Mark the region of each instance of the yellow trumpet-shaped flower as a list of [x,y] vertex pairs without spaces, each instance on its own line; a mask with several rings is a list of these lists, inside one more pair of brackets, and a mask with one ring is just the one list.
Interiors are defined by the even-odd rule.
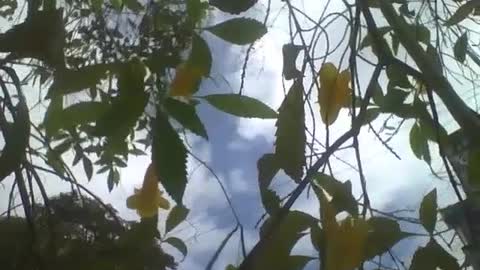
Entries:
[[127,198],[127,207],[131,209],[136,209],[137,213],[142,217],[152,217],[158,213],[158,208],[161,208],[167,210],[170,208],[170,204],[168,200],[162,196],[163,192],[159,190],[158,183],[158,178],[155,172],[154,164],[150,164],[147,169],[144,177],[144,181],[142,186],[139,190],[135,188],[134,194]]
[[347,69],[339,73],[339,72],[333,63],[325,63],[321,68],[319,72],[320,90],[319,88],[318,99],[322,120],[327,126],[332,124],[337,119],[340,109],[350,101],[351,91],[349,87],[350,79],[350,73]]

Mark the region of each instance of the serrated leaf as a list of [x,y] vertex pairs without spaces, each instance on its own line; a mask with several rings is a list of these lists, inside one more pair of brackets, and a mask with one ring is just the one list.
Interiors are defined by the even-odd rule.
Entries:
[[166,222],[165,233],[169,232],[186,219],[187,216],[190,210],[189,209],[182,205],[176,205],[170,212],[167,218]]
[[234,0],[236,1],[228,0],[210,0],[209,3],[210,5],[215,7],[224,12],[230,13],[233,14],[238,14],[242,12],[246,11],[254,5],[257,1],[258,0]]
[[467,33],[464,33],[463,35],[458,38],[454,46],[454,55],[457,60],[462,63],[465,61],[468,43],[468,40]]
[[244,45],[249,44],[259,39],[267,33],[267,29],[264,24],[256,20],[247,18],[235,18],[227,21],[222,22],[216,25],[205,28],[210,32],[228,42],[239,45]]
[[424,247],[418,248],[413,257],[412,262],[410,266],[410,270],[434,270],[438,268],[445,270],[459,270],[460,268],[456,259],[450,254],[441,247],[435,240],[431,239],[428,244]]
[[[258,261],[255,269],[268,269],[289,270],[288,263],[290,252],[297,242],[304,234],[303,232],[318,222],[315,218],[306,213],[298,211],[290,211],[282,222],[275,231],[265,249],[264,253]],[[264,235],[266,230],[268,229],[272,222],[272,218],[270,218],[265,221],[260,230],[260,235]]]
[[320,112],[323,123],[328,126],[334,123],[336,120],[342,107],[346,104],[351,103],[351,91],[349,87],[350,79],[350,74],[349,69],[339,72],[333,63],[325,63],[321,68],[319,72],[320,89],[318,91],[318,100],[320,107]]
[[479,6],[479,5],[478,1],[474,0],[470,0],[464,4],[459,7],[454,13],[445,23],[446,26],[451,26],[459,23],[469,16],[468,15],[472,13],[475,8]]
[[84,170],[88,180],[91,180],[93,173],[93,167],[92,163],[89,158],[84,157],[82,160]]
[[202,98],[206,100],[209,104],[222,111],[229,114],[240,117],[253,118],[272,119],[277,118],[277,113],[272,109],[262,102],[254,98],[242,95],[234,94],[214,94],[212,95],[203,96]]
[[[358,206],[356,201],[352,193],[351,181],[347,181],[343,183],[339,181],[331,176],[321,173],[317,173],[314,177],[315,184],[323,188],[332,198],[330,204],[334,209],[336,214],[340,212],[345,211],[354,216],[358,216]],[[314,190],[319,198],[321,196],[318,192],[322,192],[314,187]]]
[[367,260],[371,259],[376,256],[380,255],[386,252],[401,240],[410,235],[401,231],[399,224],[394,220],[389,219],[382,217],[373,217],[366,221],[369,225],[370,229],[368,237],[368,244],[366,248],[365,255],[365,259]]
[[284,44],[282,48],[283,64],[283,72],[282,70],[283,75],[286,80],[289,80],[301,77],[302,73],[296,68],[296,60],[300,51],[303,49],[303,46],[295,45],[290,43],[288,44]]
[[436,189],[434,189],[426,195],[424,197],[421,203],[419,211],[419,217],[422,224],[427,231],[431,234],[433,234],[435,227],[437,219],[437,194]]
[[187,247],[184,242],[180,239],[175,237],[168,237],[164,242],[169,244],[174,247],[181,252],[184,257],[187,255],[188,251]]
[[158,111],[152,128],[153,132],[152,161],[154,164],[160,181],[167,192],[173,198],[177,204],[182,205],[182,200],[187,182],[187,175],[186,166],[187,152],[184,144],[177,133],[171,125],[165,115]]
[[303,176],[305,163],[305,149],[306,145],[305,124],[305,110],[303,100],[303,94],[304,90],[301,81],[296,80],[291,87],[287,95],[283,101],[279,109],[279,115],[276,124],[275,158],[278,166],[284,170],[286,174],[290,176],[294,181],[299,182]]
[[164,105],[169,114],[185,128],[191,131],[197,135],[202,137],[208,140],[208,136],[204,126],[197,114],[194,106],[177,100],[172,98],[166,98]]

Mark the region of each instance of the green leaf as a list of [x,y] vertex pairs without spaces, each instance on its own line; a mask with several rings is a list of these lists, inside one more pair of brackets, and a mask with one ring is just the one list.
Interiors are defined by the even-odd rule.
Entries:
[[112,0],[110,1],[113,7],[118,11],[120,11],[122,9],[123,1],[124,0]]
[[373,121],[380,115],[381,111],[379,108],[370,108],[366,110],[365,117],[363,120],[362,125],[366,125],[372,122]]
[[99,84],[101,79],[106,77],[108,71],[116,69],[116,65],[112,64],[97,64],[83,67],[77,70],[72,70],[66,69],[58,72],[54,77],[54,81],[51,86],[47,94],[46,98],[51,99],[55,97],[77,92],[94,87]]
[[84,170],[88,180],[90,181],[92,177],[93,173],[93,167],[92,163],[89,158],[84,157],[82,160]]
[[[225,270],[237,270],[238,268],[231,264],[230,264],[226,266]],[[223,1],[226,2],[230,2],[228,1]]]
[[219,37],[228,42],[239,45],[244,45],[249,44],[259,39],[267,33],[267,29],[264,24],[256,20],[247,18],[235,18],[229,20],[207,28],[206,29],[215,35]]
[[110,193],[113,190],[114,186],[118,184],[120,179],[120,176],[118,170],[111,168],[110,167],[109,173],[107,177],[107,185]]
[[434,231],[437,219],[437,194],[436,189],[434,189],[426,195],[424,197],[421,203],[421,205],[419,211],[419,217],[422,224],[427,231],[432,235]]
[[306,145],[305,124],[305,110],[303,100],[303,94],[304,90],[301,81],[296,80],[293,84],[279,109],[279,115],[276,124],[277,130],[276,130],[275,153],[276,160],[279,167],[283,169],[294,181],[299,182],[303,176],[305,163],[305,149]]
[[471,149],[468,154],[467,176],[468,183],[474,187],[480,187],[480,150],[476,149]]
[[467,48],[468,46],[468,40],[467,33],[464,33],[463,35],[458,38],[454,46],[454,55],[455,57],[458,61],[463,63],[465,61]]
[[262,102],[256,99],[249,97],[241,95],[235,94],[215,94],[211,95],[201,97],[206,100],[209,104],[222,111],[229,114],[240,117],[253,118],[272,119],[277,118],[277,113],[272,109]]
[[195,33],[192,38],[192,50],[189,57],[187,61],[187,65],[194,67],[200,72],[202,76],[209,76],[211,70],[212,62],[212,58],[211,51],[206,41],[202,37]]
[[103,0],[90,0],[92,7],[95,12],[97,12],[101,10],[103,4]]
[[[257,266],[255,269],[266,269],[287,270],[292,269],[289,266],[290,252],[297,242],[304,234],[303,232],[318,222],[318,220],[306,213],[298,211],[290,211],[283,221],[275,231],[270,239],[273,240],[268,242],[265,248],[265,253],[259,258]],[[260,230],[260,235],[264,235],[266,231],[272,223],[272,218],[270,218],[265,221]]]
[[296,60],[300,51],[303,49],[303,46],[295,45],[290,43],[288,44],[283,45],[282,49],[283,61],[283,72],[282,70],[283,75],[286,80],[289,80],[301,77],[302,73],[296,68]]
[[286,264],[284,267],[285,269],[292,270],[301,270],[305,268],[306,266],[310,261],[315,259],[315,258],[307,256],[297,255],[290,255],[286,260]]
[[267,213],[272,216],[274,214],[280,209],[280,205],[281,201],[278,195],[273,191],[269,189],[265,189],[260,191],[260,192],[262,203]]
[[174,199],[177,204],[182,205],[182,200],[187,182],[187,175],[186,166],[187,152],[184,144],[177,133],[170,124],[166,116],[159,111],[157,111],[157,115],[152,128],[153,132],[152,159],[158,173],[159,180],[170,196]]
[[197,135],[202,137],[208,140],[208,136],[204,126],[197,114],[194,106],[177,100],[173,98],[166,98],[164,105],[169,114],[185,128],[191,131]]
[[[322,173],[318,173],[314,176],[314,180],[316,184],[324,189],[332,198],[330,203],[335,209],[337,213],[345,211],[354,216],[358,215],[358,206],[356,201],[352,193],[351,181],[347,181],[343,183],[339,181],[331,176]],[[314,188],[314,190],[319,196],[318,192],[322,192],[318,188]]]
[[140,4],[138,0],[125,0],[123,1],[127,8],[133,11],[134,12],[138,12],[142,10],[143,10],[143,8],[142,4]]
[[450,254],[446,251],[432,238],[429,243],[424,247],[420,247],[415,253],[413,257],[412,262],[410,266],[410,270],[434,270],[438,268],[445,270],[459,270],[460,268],[458,263],[456,259]]
[[478,1],[474,0],[470,0],[458,8],[455,12],[445,23],[446,26],[450,26],[455,25],[459,23],[469,16],[468,15],[472,13],[475,8],[479,6],[479,5]]
[[412,127],[411,131],[410,132],[410,146],[413,152],[418,159],[424,160],[428,163],[432,162],[431,161],[430,153],[429,152],[428,139],[426,135],[419,124],[415,123]]
[[434,65],[433,65],[437,71],[437,72],[442,73],[443,71],[443,67],[440,55],[435,47],[431,45],[428,45],[427,48],[426,53],[429,58],[430,58]]
[[265,154],[257,161],[258,177],[259,185],[261,189],[264,188],[268,188],[275,175],[276,175],[279,169],[274,154],[268,153],[270,154]]
[[392,43],[392,48],[394,55],[397,55],[398,54],[399,44],[400,46],[400,41],[398,35],[394,34],[391,35]]
[[169,232],[186,219],[187,216],[189,212],[189,209],[182,205],[176,205],[170,212],[167,218],[166,223],[165,233]]
[[[372,45],[373,41],[373,38],[371,32],[367,32],[367,33],[361,42],[358,49],[360,50],[367,47]],[[383,26],[385,27],[379,27],[377,30],[377,31],[380,36],[384,36],[384,35],[392,30],[392,27],[388,26]]]
[[324,243],[324,233],[322,229],[316,224],[310,228],[310,234],[311,242],[313,246],[317,251],[322,252]]
[[387,66],[387,68],[386,73],[392,86],[398,86],[404,88],[411,88],[412,86],[409,80],[408,79],[407,75],[402,68],[395,64],[392,64]]
[[164,241],[174,247],[181,252],[184,257],[187,255],[188,251],[187,247],[184,242],[180,239],[175,237],[170,237]]
[[371,259],[376,256],[380,255],[386,252],[401,240],[410,235],[409,234],[402,232],[399,225],[396,221],[382,217],[373,217],[366,221],[370,227],[370,231],[368,237],[367,246],[365,252],[365,259],[367,260]]
[[233,14],[238,14],[247,10],[253,6],[257,1],[258,0],[237,0],[233,1],[229,0],[210,0],[209,3],[210,5],[215,7],[224,12],[230,13]]
[[383,106],[384,98],[383,91],[379,84],[378,83],[374,83],[374,90],[372,98],[375,104],[380,105],[378,106]]

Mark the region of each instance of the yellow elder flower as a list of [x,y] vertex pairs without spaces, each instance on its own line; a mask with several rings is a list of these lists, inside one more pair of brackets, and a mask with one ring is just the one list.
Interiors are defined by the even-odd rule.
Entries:
[[322,120],[326,125],[330,125],[337,119],[340,109],[350,101],[350,95],[351,91],[349,87],[350,79],[350,73],[347,69],[339,73],[336,67],[331,63],[325,63],[321,68],[319,72],[320,90],[319,88],[318,99]]
[[172,80],[170,88],[170,96],[181,97],[190,97],[194,93],[200,82],[202,74],[201,70],[191,65],[186,64],[182,64],[177,67],[174,79]]
[[153,164],[150,164],[147,169],[145,175],[143,184],[140,190],[135,188],[134,194],[127,198],[127,207],[130,209],[136,209],[137,213],[142,217],[152,217],[158,213],[158,208],[161,208],[167,210],[170,208],[170,204],[168,200],[162,197],[162,193],[159,189],[158,184],[158,179]]

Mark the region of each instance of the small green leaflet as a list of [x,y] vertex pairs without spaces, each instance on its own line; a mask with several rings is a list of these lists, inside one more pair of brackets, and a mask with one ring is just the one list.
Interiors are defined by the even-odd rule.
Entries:
[[273,119],[277,118],[277,113],[272,109],[262,102],[256,99],[246,96],[235,94],[214,94],[201,97],[206,100],[209,104],[222,111],[229,114],[240,117],[252,118]]
[[468,44],[468,40],[467,33],[464,33],[463,35],[458,38],[454,46],[454,55],[457,60],[462,63],[465,61]]
[[291,87],[287,95],[279,108],[279,116],[276,125],[275,155],[278,166],[284,170],[286,174],[290,176],[294,181],[299,182],[303,176],[305,163],[305,149],[306,145],[305,124],[305,110],[303,100],[303,95],[304,89],[301,81],[296,80]]
[[213,26],[208,27],[205,29],[228,42],[239,45],[246,45],[252,43],[260,38],[267,33],[267,29],[264,24],[256,20],[247,18],[235,18],[223,22]]
[[169,98],[165,99],[164,106],[168,113],[185,128],[189,130],[197,135],[202,137],[208,140],[208,136],[204,126],[197,114],[194,106],[190,104],[185,103],[169,97]]
[[165,232],[166,233],[170,232],[173,229],[178,225],[185,220],[189,212],[189,209],[182,205],[177,205],[173,208],[172,208],[168,216],[166,221]]
[[432,235],[434,231],[437,219],[437,194],[436,189],[434,189],[426,195],[424,197],[421,203],[419,211],[419,217],[422,224],[427,231]]
[[84,170],[88,180],[90,181],[92,177],[93,173],[93,167],[92,163],[89,158],[85,157],[82,160]]
[[182,205],[182,200],[187,182],[187,175],[186,166],[187,152],[184,144],[177,133],[171,125],[166,116],[159,111],[157,111],[157,115],[152,128],[153,132],[152,161],[154,164],[158,173],[159,180],[165,189],[178,205]]
[[187,255],[188,251],[187,247],[184,242],[180,239],[176,237],[168,237],[164,242],[169,244],[174,247],[181,252],[184,257]]

